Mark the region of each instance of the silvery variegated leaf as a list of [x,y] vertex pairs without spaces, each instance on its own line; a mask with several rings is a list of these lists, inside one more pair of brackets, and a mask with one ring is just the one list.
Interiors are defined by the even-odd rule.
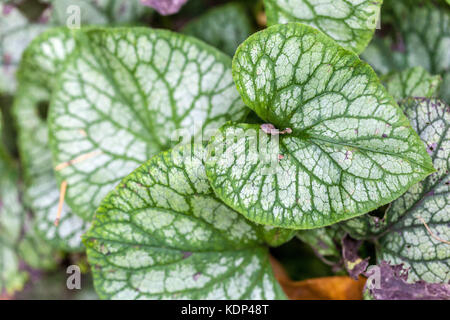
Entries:
[[402,51],[404,49],[405,65],[410,67],[421,66],[427,70],[432,74],[441,74],[445,80],[439,95],[449,103],[449,92],[450,56],[449,50],[450,44],[450,7],[439,5],[429,1],[417,3],[417,0],[406,1],[392,1],[391,5],[395,14],[396,28],[401,31]]
[[[24,260],[29,266],[46,270],[52,269],[55,265],[54,260],[54,253],[50,247],[44,242],[29,228],[30,220],[28,216],[21,200],[21,184],[19,178],[19,173],[17,167],[10,157],[5,154],[0,144],[0,294],[12,295],[17,291],[22,289],[28,278],[28,273],[21,264],[21,260]],[[0,134],[1,132],[1,113],[0,115]]]
[[392,72],[381,78],[382,81],[385,85],[389,93],[398,101],[410,97],[427,97],[425,98],[437,97],[443,79],[439,75],[431,76],[426,70],[421,67],[416,67],[397,72]]
[[84,236],[89,262],[92,267],[96,291],[102,299],[281,299],[285,297],[272,272],[268,250],[260,233],[260,228],[229,208],[217,199],[209,185],[203,164],[204,150],[200,145],[179,147],[156,155],[125,178],[118,185],[102,202],[96,213],[92,228]]
[[393,264],[403,264],[410,269],[409,276],[410,281],[421,280],[446,283],[450,280],[450,225],[450,178],[449,174],[450,156],[450,107],[442,101],[436,99],[412,98],[404,101],[401,105],[410,120],[414,128],[419,134],[429,153],[437,171],[424,180],[413,186],[402,196],[391,204],[382,219],[368,215],[350,220],[342,225],[353,237],[363,239],[377,239],[377,257],[379,261],[385,260]]
[[49,117],[50,135],[54,164],[61,169],[57,171],[58,180],[68,182],[66,201],[73,212],[86,219],[91,218],[104,196],[124,177],[152,156],[178,142],[180,138],[187,140],[191,137],[200,140],[228,120],[237,120],[243,117],[247,112],[233,82],[231,71],[231,58],[197,39],[168,31],[145,28],[117,28],[108,30],[90,30],[77,33],[77,50],[61,73],[59,88],[53,96]]
[[34,212],[34,228],[39,235],[54,247],[69,251],[80,251],[84,248],[81,242],[81,235],[88,229],[88,223],[73,213],[64,205],[59,225],[54,225],[58,210],[59,188],[54,175],[49,143],[47,120],[47,110],[52,90],[57,84],[57,74],[63,65],[66,58],[74,49],[75,44],[70,31],[64,28],[56,28],[48,31],[36,38],[26,50],[18,73],[19,85],[13,106],[13,113],[17,124],[19,149],[25,177],[25,203]]
[[268,25],[292,22],[300,22],[309,25],[318,29],[335,40],[341,45],[357,53],[361,53],[368,44],[372,38],[379,19],[382,0],[264,0],[267,15]]
[[390,202],[405,192],[408,188],[434,171],[431,160],[419,138],[398,106],[382,85],[372,69],[353,53],[342,48],[329,38],[313,28],[296,22],[268,28],[251,36],[239,48],[233,60],[233,77],[244,102],[277,132],[269,134],[268,126],[228,123],[220,128],[211,141],[209,147],[209,157],[206,162],[207,174],[215,193],[229,206],[254,222],[283,228],[308,229],[325,226],[363,214]]
[[378,71],[383,74],[393,71],[401,71],[405,69],[421,66],[432,75],[441,75],[444,79],[438,96],[450,103],[450,56],[449,52],[450,40],[450,6],[434,1],[403,0],[401,1],[386,1],[384,14],[393,16],[390,22],[394,25],[394,32],[382,38],[375,39],[363,53],[362,58],[367,61]]

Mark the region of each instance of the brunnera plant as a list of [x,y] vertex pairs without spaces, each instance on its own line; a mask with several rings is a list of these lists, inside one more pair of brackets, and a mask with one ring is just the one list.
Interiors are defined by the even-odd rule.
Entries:
[[[442,1],[364,1],[264,0],[268,27],[255,33],[248,6],[232,3],[219,6],[195,17],[180,29],[175,18],[173,27],[158,16],[150,24],[181,31],[177,32],[139,25],[151,12],[136,1],[111,0],[101,5],[89,0],[79,2],[87,13],[82,24],[116,26],[88,26],[74,30],[64,27],[64,9],[74,1],[54,1],[45,25],[20,45],[34,38],[26,49],[11,50],[18,71],[8,68],[9,81],[1,82],[0,93],[14,94],[12,109],[2,108],[3,113],[16,119],[19,160],[0,144],[0,257],[0,293],[21,290],[28,275],[18,264],[21,259],[34,269],[54,270],[62,253],[87,253],[96,292],[102,299],[287,299],[271,267],[271,252],[295,238],[307,243],[323,262],[355,278],[362,273],[370,277],[368,250],[375,249],[377,267],[383,278],[381,289],[366,283],[366,298],[391,299],[396,297],[445,299],[449,297],[450,265],[449,123],[448,88],[450,7]],[[142,1],[165,16],[189,8],[193,1]],[[372,40],[381,14],[396,32]],[[12,32],[0,38],[0,50],[17,40]],[[414,23],[399,18],[407,14],[415,18]],[[22,19],[24,25],[34,24]]]
[[[450,122],[450,110],[448,105],[438,99],[414,98],[407,98],[401,102],[400,106],[411,121],[412,126],[418,132],[432,159],[433,164],[437,171],[409,189],[406,193],[391,203],[382,219],[368,215],[346,222],[341,226],[355,239],[366,239],[370,238],[376,241],[377,257],[379,261],[390,261],[395,264],[407,262],[410,269],[410,279],[432,282],[447,282],[450,275],[450,257],[449,242],[445,240],[448,235],[449,193],[450,189],[449,162],[450,134],[449,130]],[[416,244],[420,244],[420,250],[415,250]],[[424,230],[424,224],[429,228]]]
[[[221,127],[219,134],[214,137],[210,144],[210,153],[217,153],[217,149],[224,148],[219,156],[213,155],[206,162],[208,176],[215,193],[228,205],[255,222],[287,228],[308,229],[329,225],[370,211],[398,197],[412,185],[434,171],[431,161],[419,138],[405,117],[369,66],[352,53],[339,46],[332,40],[310,27],[296,23],[272,26],[251,36],[238,48],[233,61],[233,74],[236,85],[246,105],[253,109],[263,121],[273,124],[278,128],[289,128],[292,132],[279,136],[279,162],[272,174],[265,174],[265,165],[259,158],[255,158],[245,135],[247,130],[260,130],[259,125],[229,124]],[[270,135],[258,135],[259,140],[252,142],[259,146],[271,146],[265,141]],[[228,135],[238,137],[233,141],[225,141]]]
[[194,145],[190,149],[189,145],[161,153],[144,164],[120,182],[117,188],[105,198],[97,211],[94,224],[84,237],[90,264],[96,267],[93,280],[101,298],[126,299],[154,298],[163,299],[272,299],[283,298],[284,294],[274,278],[269,261],[268,248],[264,244],[263,228],[252,223],[220,201],[211,190],[203,163],[205,150],[202,146]]

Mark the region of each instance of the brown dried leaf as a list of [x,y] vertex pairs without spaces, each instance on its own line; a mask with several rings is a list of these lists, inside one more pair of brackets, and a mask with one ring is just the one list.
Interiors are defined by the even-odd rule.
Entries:
[[357,280],[353,280],[352,278],[345,276],[336,276],[310,279],[299,281],[292,281],[283,267],[277,260],[271,257],[271,263],[276,278],[280,284],[288,298],[292,300],[363,300],[363,290],[366,280],[365,278],[361,277]]

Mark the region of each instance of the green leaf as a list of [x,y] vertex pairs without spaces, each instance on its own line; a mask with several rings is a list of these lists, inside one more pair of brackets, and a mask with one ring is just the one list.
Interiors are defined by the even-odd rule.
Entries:
[[80,22],[81,26],[90,25],[107,25],[125,23],[132,23],[136,21],[151,10],[141,5],[139,0],[104,0],[100,1],[94,0],[50,0],[51,5],[50,22],[59,25],[65,25],[70,21],[72,16],[78,12],[75,8],[78,7],[80,11]]
[[[31,266],[35,268],[49,269],[54,267],[53,253],[48,246],[35,236],[32,231],[30,233],[28,227],[30,219],[26,217],[24,208],[21,201],[21,194],[18,171],[9,159],[0,154],[0,294],[6,293],[10,295],[22,288],[28,278],[27,272],[22,269],[19,264],[20,260],[23,259]],[[32,250],[27,250],[31,244],[35,244]]]
[[450,155],[450,107],[443,102],[435,99],[430,100],[420,99],[407,99],[402,105],[414,128],[419,134],[432,158],[437,171],[426,179],[410,188],[404,195],[391,204],[383,219],[379,219],[370,215],[347,221],[343,226],[353,236],[360,238],[373,238],[378,239],[378,252],[377,257],[379,261],[390,261],[392,265],[402,263],[407,267],[411,268],[409,277],[410,281],[421,280],[446,283],[450,280],[450,245],[435,238],[437,237],[448,242],[450,238],[449,226],[450,220],[450,177],[449,173]]
[[[390,261],[395,264],[402,263],[411,268],[409,280],[424,280],[428,282],[437,282],[448,283],[450,279],[450,231],[449,225],[450,221],[450,173],[450,107],[439,100],[409,100],[404,107],[405,111],[417,131],[426,145],[435,166],[438,171],[423,181],[411,188],[404,196],[392,203],[387,213],[386,227],[391,231],[380,239],[379,260]],[[433,234],[447,241],[447,243],[435,239],[426,228],[423,221],[427,224]]]
[[442,79],[439,75],[435,76],[431,76],[426,70],[421,67],[414,67],[416,68],[407,69],[401,72],[393,72],[381,78],[390,94],[398,101],[408,97],[424,97],[429,98],[437,96]]
[[198,145],[193,148],[179,147],[159,154],[127,176],[103,201],[96,213],[93,226],[84,237],[89,261],[92,267],[96,291],[101,298],[120,299],[267,299],[285,298],[272,273],[268,252],[259,233],[259,228],[226,206],[215,197],[209,185],[203,164],[204,149]]
[[[4,127],[4,121],[2,113],[3,106],[0,106],[0,161],[3,162],[8,162],[12,161],[10,158],[9,151],[8,151],[6,146],[4,143],[4,130],[3,125]],[[0,168],[3,170],[4,163]],[[0,104],[2,101],[3,100],[0,100]]]
[[23,53],[23,57],[18,72],[17,78],[20,83],[31,83],[37,86],[38,85],[50,92],[58,84],[57,75],[62,68],[67,57],[74,51],[75,43],[70,29],[63,27],[57,27],[46,31],[33,40]]
[[251,24],[244,7],[238,3],[230,3],[210,10],[205,14],[190,22],[183,28],[182,32],[186,34],[191,35],[200,39],[224,52],[231,56],[233,56],[237,48],[252,32]]
[[365,50],[361,54],[361,59],[369,63],[371,66],[378,74],[383,75],[387,74],[390,72],[399,71],[404,69],[404,57],[402,52],[397,51],[393,48],[394,46],[394,40],[389,37],[375,37]]
[[0,133],[1,137],[0,148],[1,149],[0,152],[5,154],[9,157],[17,154],[16,129],[11,111],[12,107],[13,100],[13,96],[0,94],[0,110],[3,119],[0,119],[2,128]]
[[300,24],[292,23],[271,27],[252,36],[240,46],[233,60],[233,77],[245,103],[265,121],[274,125],[286,134],[268,135],[257,125],[229,124],[223,125],[210,143],[210,155],[206,163],[207,173],[215,193],[229,206],[257,223],[295,229],[307,229],[325,226],[366,213],[397,198],[412,185],[434,171],[431,161],[422,143],[399,108],[380,83],[372,69],[351,52],[343,49],[330,39],[313,28]]
[[[441,7],[435,5],[430,1],[421,2],[422,5],[416,5],[418,1],[391,1],[390,5],[392,6],[396,23],[396,27],[400,32],[401,40],[404,45],[404,61],[405,67],[421,66],[432,74],[440,74],[450,69],[450,57],[448,53],[448,49],[450,44],[450,10],[447,6]],[[415,6],[411,6],[411,4],[416,4]]]
[[[95,30],[78,33],[78,49],[61,74],[59,90],[54,94],[50,110],[50,132],[54,164],[72,163],[56,173],[60,181],[66,180],[68,184],[66,202],[75,213],[86,219],[91,218],[101,200],[119,181],[142,163],[162,150],[166,150],[181,137],[187,141],[191,136],[201,140],[201,135],[216,129],[227,120],[236,120],[243,117],[246,111],[234,85],[231,73],[231,58],[196,39],[167,31],[144,28]],[[86,157],[84,161],[69,162]]]
[[19,269],[19,258],[16,251],[16,246],[19,241],[24,217],[24,212],[19,199],[19,191],[17,181],[17,173],[9,164],[9,160],[6,160],[0,153],[0,295],[4,292],[11,294],[15,291],[22,288],[27,278],[27,274]]
[[393,32],[385,37],[376,39],[371,43],[366,51],[362,54],[362,58],[370,63],[375,69],[383,74],[392,71],[398,71],[414,67],[420,66],[433,75],[440,74],[444,79],[439,96],[450,102],[449,93],[450,56],[448,50],[450,43],[450,7],[430,1],[404,0],[402,1],[390,1],[386,7],[387,12],[383,11],[383,14],[390,14],[394,25]]
[[450,104],[450,90],[447,88],[450,88],[450,71],[447,71],[443,76],[443,81],[441,85],[441,91],[440,89],[439,97],[449,104]]
[[371,40],[379,18],[382,0],[338,0],[328,1],[306,0],[264,0],[267,15],[268,25],[281,24],[291,22],[299,22],[307,24],[318,29],[335,40],[341,45],[357,53],[361,53]]
[[21,258],[21,259],[25,261],[27,265],[34,269],[41,270],[54,270],[57,265],[57,260],[58,256],[53,247],[47,241],[43,239],[32,229],[28,229],[25,223],[25,228],[26,234],[24,238],[20,242],[16,250]]
[[272,247],[276,247],[281,245],[289,241],[295,236],[296,232],[295,230],[286,229],[271,227],[273,226],[264,225],[260,225],[260,234],[261,236],[268,245]]
[[43,24],[31,23],[15,6],[0,3],[0,88],[0,94],[13,94],[16,89],[16,83],[15,74],[23,52],[31,41],[35,37],[47,28],[47,26]]
[[15,249],[10,246],[4,244],[0,242],[0,294],[6,293],[9,295],[13,294],[13,293],[22,289],[28,278],[28,274],[26,272],[19,270],[19,259],[15,251]]
[[46,115],[51,92],[56,83],[56,76],[64,63],[65,58],[74,50],[74,42],[68,29],[60,28],[47,31],[34,40],[24,53],[18,76],[20,84],[13,105],[13,111],[18,129],[18,144],[25,177],[25,202],[32,210],[35,216],[35,223],[34,228],[39,235],[54,247],[68,251],[82,251],[84,247],[81,242],[81,235],[88,229],[88,224],[64,206],[58,228],[54,224],[57,212],[59,197],[59,187],[54,176],[49,145],[47,120]]
[[330,257],[334,259],[333,263],[337,263],[341,258],[341,251],[339,247],[341,243],[342,239],[345,235],[345,232],[337,225],[327,227],[309,230],[304,230],[298,231],[296,235],[299,239],[308,244],[319,257]]

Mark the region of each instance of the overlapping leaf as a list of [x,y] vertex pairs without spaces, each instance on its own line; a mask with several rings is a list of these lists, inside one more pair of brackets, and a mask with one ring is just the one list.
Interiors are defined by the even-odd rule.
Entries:
[[215,197],[209,185],[202,162],[204,149],[198,145],[192,149],[188,147],[179,147],[156,156],[121,181],[117,188],[105,198],[98,210],[92,227],[85,237],[89,262],[92,266],[95,286],[101,298],[122,299],[267,299],[285,298],[274,277],[270,265],[268,251],[264,246],[258,227],[227,207]]
[[440,74],[449,70],[450,66],[450,56],[448,52],[448,47],[450,43],[450,9],[447,7],[439,7],[435,5],[430,1],[407,0],[405,1],[391,1],[390,4],[394,13],[397,28],[401,33],[401,38],[399,39],[402,43],[399,49],[404,52],[404,65],[412,67],[417,66],[421,66],[433,74]]
[[212,9],[208,12],[195,20],[190,22],[183,28],[183,32],[198,38],[226,53],[231,56],[233,56],[239,44],[243,42],[251,33],[252,29],[250,21],[243,6],[237,3],[232,3]]
[[[380,245],[379,260],[385,260],[395,264],[402,263],[411,268],[409,280],[424,280],[430,282],[450,282],[450,229],[448,225],[450,221],[450,177],[449,173],[450,161],[450,107],[439,100],[423,101],[412,100],[405,107],[405,111],[420,135],[433,159],[434,166],[438,171],[424,181],[414,186],[403,196],[392,204],[387,214],[387,226],[390,232],[380,239]],[[424,222],[428,225],[429,229],[425,226]],[[439,238],[447,242],[440,241]]]
[[365,50],[361,54],[361,59],[368,62],[371,66],[378,74],[383,75],[393,72],[400,71],[405,68],[404,65],[404,59],[403,54],[397,46],[398,46],[391,37],[375,37]]
[[226,121],[240,119],[246,112],[232,80],[230,58],[211,47],[193,38],[167,31],[138,28],[126,29],[94,30],[78,34],[78,50],[61,74],[59,90],[55,93],[50,110],[50,129],[54,164],[62,164],[58,173],[59,179],[68,181],[66,201],[74,212],[87,219],[91,217],[105,195],[125,176],[142,163],[181,138],[193,137],[199,139],[210,130],[217,128]]
[[281,245],[291,240],[295,235],[297,231],[288,229],[278,228],[266,225],[258,225],[260,234],[265,243],[272,247],[276,247]]
[[61,220],[57,228],[54,224],[57,212],[59,196],[59,187],[54,176],[48,139],[47,114],[48,103],[52,89],[56,84],[58,71],[63,66],[65,59],[74,49],[74,43],[69,30],[61,28],[51,30],[39,36],[25,52],[18,76],[20,84],[13,106],[13,110],[18,129],[18,136],[19,150],[24,170],[25,180],[25,202],[32,210],[35,216],[35,223],[34,227],[38,233],[51,244],[58,248],[71,251],[84,249],[81,240],[81,235],[86,231],[88,224],[69,210],[65,205],[61,215]]
[[49,269],[54,268],[54,256],[52,251],[47,244],[42,242],[28,227],[30,219],[27,216],[21,200],[21,191],[18,172],[16,167],[9,157],[4,153],[0,144],[0,293],[12,294],[16,291],[22,289],[29,275],[23,269],[20,264],[20,260],[25,260],[29,265],[36,268]]
[[271,27],[252,36],[241,45],[233,59],[233,76],[244,102],[265,121],[271,123],[280,131],[279,144],[258,125],[230,124],[223,125],[210,144],[210,156],[206,163],[207,173],[215,192],[226,204],[257,223],[296,229],[317,228],[366,213],[397,198],[412,185],[434,171],[431,161],[422,143],[399,108],[380,83],[373,71],[354,54],[341,48],[333,41],[313,28],[295,23]]
[[385,73],[420,66],[433,75],[439,74],[443,77],[444,81],[441,87],[440,96],[449,102],[450,60],[449,48],[450,44],[450,7],[438,5],[437,2],[416,0],[386,1],[386,14],[391,14],[396,34],[389,35],[385,38],[377,39],[361,56],[367,61],[378,71]]
[[371,40],[378,22],[382,0],[292,0],[265,0],[266,12],[268,21],[268,25],[291,22],[299,22],[307,24],[320,30],[335,40],[341,45],[358,53],[362,52]]
[[382,80],[385,84],[388,91],[397,101],[410,97],[427,97],[425,98],[437,97],[442,80],[442,79],[439,75],[431,76],[426,70],[421,67],[414,67],[416,68],[407,69],[401,72],[393,72],[383,77]]
[[345,232],[336,224],[328,227],[314,229],[310,230],[302,230],[297,232],[296,236],[301,240],[306,243],[312,248],[316,255],[320,257],[324,261],[329,264],[337,264],[341,258],[341,251],[339,246],[345,234]]
[[403,107],[413,126],[419,134],[432,158],[435,167],[438,171],[423,181],[413,186],[401,197],[392,203],[383,219],[367,216],[351,220],[343,225],[355,238],[373,238],[378,239],[378,260],[390,261],[391,264],[402,264],[411,269],[409,278],[411,281],[420,279],[430,282],[448,282],[450,278],[450,246],[447,242],[450,238],[450,230],[448,226],[450,219],[449,215],[450,209],[450,178],[449,174],[450,156],[450,107],[440,100],[410,99],[403,103]]

